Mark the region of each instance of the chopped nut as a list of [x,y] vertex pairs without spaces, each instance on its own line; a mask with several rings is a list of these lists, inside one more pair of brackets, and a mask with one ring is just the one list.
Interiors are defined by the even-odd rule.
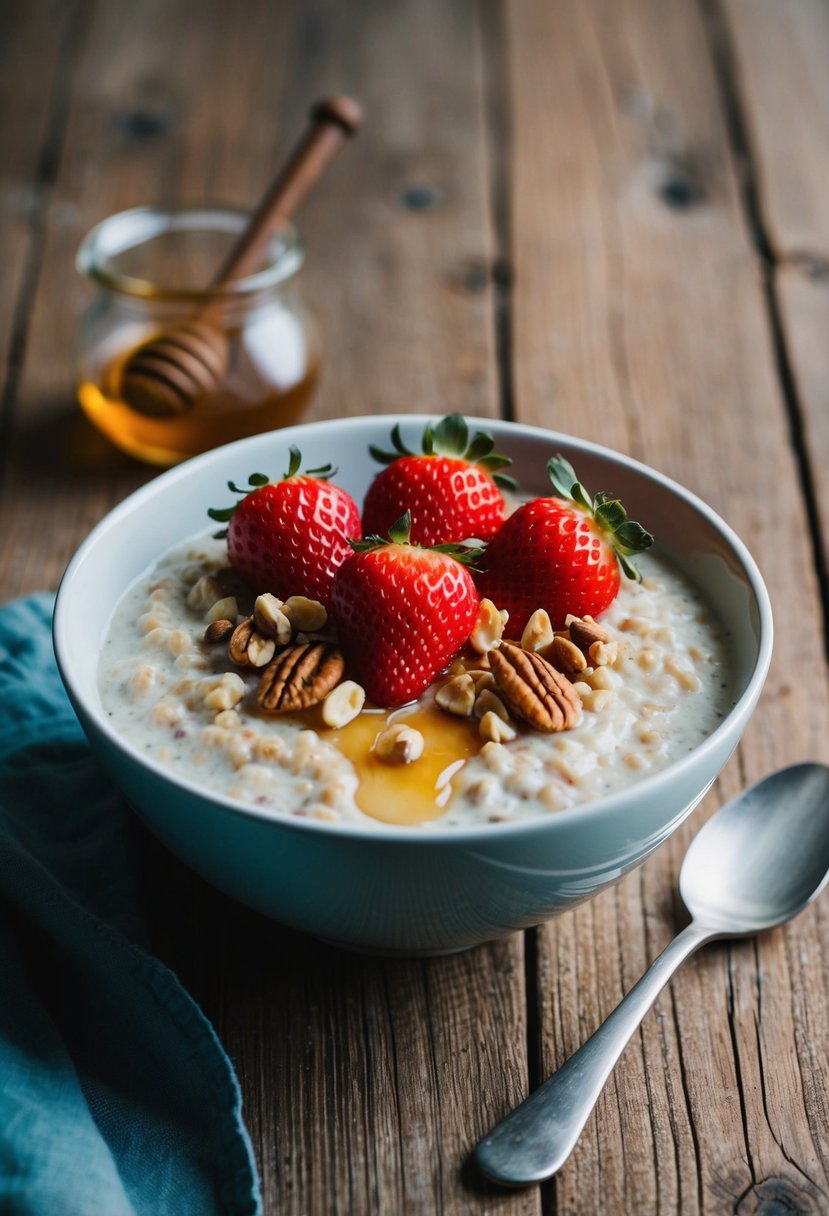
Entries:
[[454,715],[461,717],[467,717],[471,715],[475,701],[476,691],[476,685],[471,674],[465,673],[451,678],[443,684],[436,694],[436,702],[441,708]]
[[252,632],[246,650],[247,661],[254,667],[265,667],[275,655],[276,643],[273,638],[267,638],[256,632]]
[[470,635],[469,641],[474,650],[483,655],[499,645],[503,635],[504,621],[499,611],[491,600],[485,598],[480,601],[477,618]]
[[287,645],[291,639],[291,623],[284,611],[282,601],[268,592],[257,597],[255,602],[253,619],[256,627],[264,636],[272,638],[280,645]]
[[287,618],[294,630],[310,633],[316,632],[324,628],[328,620],[328,615],[324,606],[316,601],[300,595],[289,597],[282,606],[282,611]]
[[581,699],[584,708],[589,711],[599,713],[614,699],[615,695],[611,690],[603,689],[596,689],[584,694]]
[[477,717],[482,718],[488,713],[493,713],[504,722],[509,722],[509,713],[504,703],[496,693],[489,689],[483,689],[478,695],[474,704],[474,711]]
[[567,674],[576,674],[585,670],[587,666],[587,661],[581,649],[573,642],[566,637],[558,636],[553,639],[552,645],[544,651],[544,656],[558,670]]
[[592,663],[596,667],[607,666],[615,663],[618,657],[619,647],[616,640],[607,642],[597,641],[589,645],[588,654]]
[[295,712],[319,703],[341,679],[344,671],[344,661],[341,652],[330,643],[317,642],[291,646],[281,652],[263,671],[256,700],[262,709],[270,713]]
[[468,673],[473,681],[476,693],[482,691],[487,688],[493,689],[496,687],[494,677],[491,670],[472,670]]
[[224,589],[215,577],[211,575],[206,575],[199,578],[188,593],[187,602],[190,607],[203,612],[209,609],[218,601],[225,597]]
[[597,667],[583,677],[593,690],[610,690],[614,689],[615,685],[614,681],[618,679],[607,667]]
[[508,742],[516,737],[516,730],[510,723],[499,716],[496,712],[489,710],[482,717],[479,724],[479,732],[483,742],[501,743]]
[[242,724],[242,719],[239,713],[234,709],[226,709],[217,713],[214,719],[214,725],[222,729],[229,730],[239,729]]
[[220,711],[234,708],[244,696],[245,688],[244,683],[238,674],[229,672],[224,674],[214,686],[208,690],[204,698],[204,704],[206,708]]
[[535,729],[550,732],[569,729],[578,723],[581,713],[581,704],[578,694],[566,677],[538,655],[524,650],[511,642],[504,642],[498,649],[491,652],[492,669],[502,698],[514,715]]
[[229,619],[234,620],[238,613],[238,606],[236,598],[232,596],[227,596],[215,602],[205,615],[205,620],[209,623],[223,619]]
[[554,638],[552,626],[549,615],[542,607],[532,613],[525,627],[521,637],[521,647],[526,650],[537,652],[542,650],[553,642]]
[[275,655],[276,643],[272,637],[266,637],[256,629],[253,618],[245,618],[234,630],[229,642],[228,653],[231,660],[239,666],[265,667]]
[[221,642],[229,638],[234,631],[235,626],[232,620],[228,619],[212,620],[204,632],[203,639],[206,644],[213,645]]
[[374,747],[374,752],[378,759],[388,764],[410,764],[421,757],[424,747],[424,737],[418,730],[403,723],[394,723],[378,735]]
[[341,728],[356,717],[362,710],[365,700],[365,691],[360,685],[353,681],[348,680],[341,683],[326,695],[322,703],[321,713],[324,723],[331,728]]
[[583,650],[587,651],[594,642],[606,642],[610,640],[610,635],[606,628],[599,624],[589,615],[580,618],[572,614],[568,614],[565,621],[572,641]]

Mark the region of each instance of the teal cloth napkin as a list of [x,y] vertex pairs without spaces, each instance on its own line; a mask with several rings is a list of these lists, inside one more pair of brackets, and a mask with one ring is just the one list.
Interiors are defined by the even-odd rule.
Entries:
[[53,657],[50,632],[52,597],[41,594],[0,607],[0,1215],[20,1216],[259,1216],[261,1203],[250,1141],[242,1120],[239,1087],[230,1062],[212,1027],[170,970],[146,952],[133,881],[128,809],[89,749],[60,682]]

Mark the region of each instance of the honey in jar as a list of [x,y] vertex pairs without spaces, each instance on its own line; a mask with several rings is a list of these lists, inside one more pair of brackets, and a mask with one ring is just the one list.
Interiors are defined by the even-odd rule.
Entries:
[[[99,288],[80,330],[77,355],[78,397],[82,408],[92,423],[123,451],[153,464],[167,466],[229,441],[299,421],[312,393],[319,365],[319,346],[314,325],[297,298],[295,280],[304,259],[295,231],[286,224],[271,242],[258,272],[215,291],[203,289],[248,219],[245,213],[214,209],[173,212],[140,208],[110,217],[90,233],[79,250],[78,266]],[[210,312],[211,324],[219,324],[227,344],[227,367],[214,391],[194,398],[185,410],[160,416],[137,407],[124,392],[124,368],[136,350],[176,325]]]

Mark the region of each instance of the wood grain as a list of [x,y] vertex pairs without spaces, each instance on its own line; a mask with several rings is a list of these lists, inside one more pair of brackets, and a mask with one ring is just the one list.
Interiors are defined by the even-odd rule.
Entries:
[[829,142],[829,75],[826,68],[829,51],[829,11],[822,0],[724,0],[723,6],[733,44],[738,87],[742,97],[765,225],[773,253],[778,258],[804,254],[829,258],[829,218],[826,201],[829,190],[829,162],[825,153]]
[[[513,119],[514,396],[519,418],[567,429],[629,452],[684,481],[720,510],[744,537],[765,571],[779,620],[786,622],[794,587],[811,643],[782,628],[764,700],[717,792],[727,794],[782,762],[805,756],[826,758],[827,696],[825,671],[814,667],[822,623],[809,531],[774,348],[768,302],[752,243],[751,219],[738,184],[711,31],[696,6],[682,3],[570,3],[512,5],[509,10]],[[808,918],[753,945],[712,949],[680,973],[618,1068],[580,1145],[554,1185],[556,1212],[753,1210],[775,1197],[801,1211],[819,1210],[829,1194],[826,1169],[814,1146],[825,1134],[825,1080],[814,1083],[797,1025],[790,957],[800,949],[820,958],[823,940],[817,919]],[[606,1014],[674,931],[678,910],[666,902],[683,850],[705,809],[648,863],[614,890],[538,932],[539,976],[556,975],[550,990],[539,980],[543,1072],[561,1062]],[[808,1003],[827,1007],[826,972],[808,973]],[[792,677],[811,663],[809,685]]]

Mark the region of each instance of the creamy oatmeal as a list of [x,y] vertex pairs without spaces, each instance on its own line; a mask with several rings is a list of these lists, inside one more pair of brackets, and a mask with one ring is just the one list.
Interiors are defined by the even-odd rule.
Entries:
[[[701,596],[663,559],[649,552],[639,559],[643,583],[626,581],[601,622],[610,639],[588,648],[567,675],[581,702],[571,729],[545,734],[508,719],[485,656],[460,661],[414,705],[388,712],[359,707],[357,692],[340,684],[334,704],[347,703],[346,715],[317,707],[271,717],[256,706],[255,692],[273,649],[257,655],[258,668],[234,663],[228,653],[226,620],[236,623],[253,612],[253,596],[226,566],[226,546],[213,538],[199,538],[172,551],[127,591],[117,608],[104,644],[99,672],[100,696],[115,729],[131,744],[167,768],[210,789],[277,814],[369,825],[378,821],[448,827],[541,816],[596,799],[628,785],[682,757],[714,729],[732,704],[725,640]],[[415,762],[395,764],[378,758],[377,738],[383,733],[400,747],[419,737]],[[470,675],[475,709],[452,703],[470,683],[457,674]],[[300,624],[310,631],[320,623],[312,615]],[[557,641],[565,659],[570,640]]]

